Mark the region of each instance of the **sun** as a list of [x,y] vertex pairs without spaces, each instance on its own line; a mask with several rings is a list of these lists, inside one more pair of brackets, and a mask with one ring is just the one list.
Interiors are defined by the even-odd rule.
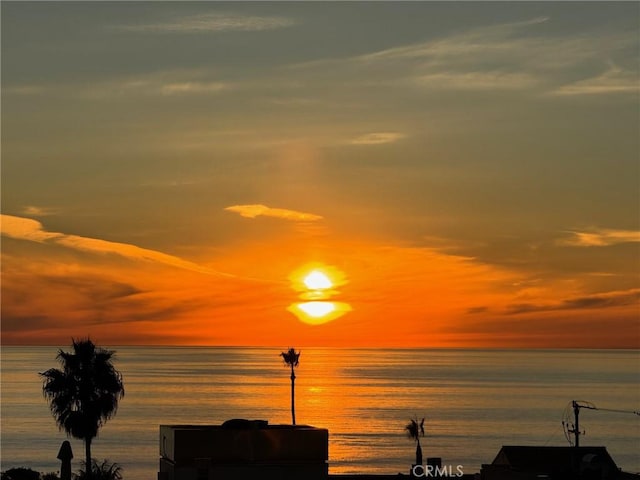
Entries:
[[310,262],[298,268],[289,275],[289,279],[291,283],[291,287],[294,291],[299,292],[302,298],[308,300],[325,300],[337,293],[337,289],[347,283],[346,274],[334,266],[318,262]]
[[326,274],[321,271],[317,270],[313,270],[308,274],[304,277],[303,282],[308,289],[315,290],[324,290],[333,287],[333,283]]
[[332,321],[351,311],[351,306],[347,303],[338,300],[334,297],[341,297],[338,288],[347,283],[346,276],[343,272],[334,266],[321,263],[308,263],[290,274],[291,285],[294,291],[298,292],[299,301],[290,305],[288,310],[304,323],[311,325],[321,325]]

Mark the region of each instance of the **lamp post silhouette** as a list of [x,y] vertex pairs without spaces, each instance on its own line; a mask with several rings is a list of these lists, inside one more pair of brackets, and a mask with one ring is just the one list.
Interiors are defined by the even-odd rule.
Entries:
[[60,449],[58,453],[57,458],[61,460],[60,475],[60,480],[71,480],[71,459],[73,458],[73,454],[70,442],[66,440],[62,442]]

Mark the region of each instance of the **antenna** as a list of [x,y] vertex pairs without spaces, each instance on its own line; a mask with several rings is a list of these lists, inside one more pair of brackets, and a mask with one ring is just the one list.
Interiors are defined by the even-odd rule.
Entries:
[[[580,431],[579,424],[579,417],[580,409],[584,408],[592,410],[597,410],[620,413],[630,413],[640,416],[640,411],[635,411],[614,409],[598,408],[592,402],[572,400],[564,410],[562,423],[565,436],[570,445],[580,446],[580,436],[585,435],[586,431]],[[571,422],[571,414],[573,414],[573,422]],[[574,439],[572,442],[572,435]]]

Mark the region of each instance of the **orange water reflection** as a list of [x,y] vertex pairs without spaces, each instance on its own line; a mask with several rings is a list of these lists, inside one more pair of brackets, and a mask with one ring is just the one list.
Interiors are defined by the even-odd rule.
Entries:
[[303,322],[312,325],[317,325],[327,323],[340,317],[351,310],[350,304],[342,302],[312,301],[310,302],[301,302],[293,304],[287,309],[299,318]]

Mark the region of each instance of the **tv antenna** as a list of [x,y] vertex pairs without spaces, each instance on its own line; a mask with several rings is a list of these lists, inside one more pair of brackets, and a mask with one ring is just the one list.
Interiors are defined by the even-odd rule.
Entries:
[[[599,408],[590,402],[584,401],[572,400],[564,410],[562,423],[565,436],[570,445],[578,447],[580,446],[580,436],[585,435],[586,431],[581,431],[579,425],[579,417],[580,409],[584,408],[591,410],[596,410],[620,413],[628,413],[640,416],[640,412],[636,411],[615,409]],[[571,420],[573,415],[573,423]]]

